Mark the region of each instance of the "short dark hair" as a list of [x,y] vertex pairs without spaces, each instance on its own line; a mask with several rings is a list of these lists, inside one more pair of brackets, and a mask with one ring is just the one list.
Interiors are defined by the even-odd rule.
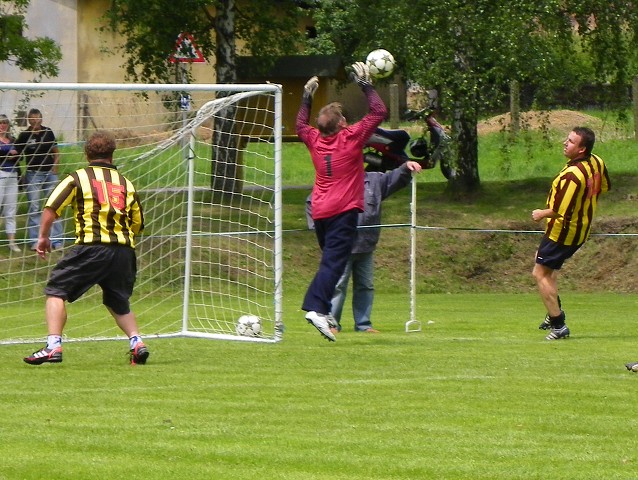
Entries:
[[38,115],[41,117],[42,117],[42,114],[40,110],[36,108],[31,108],[29,111],[27,116]]
[[110,131],[104,130],[98,130],[92,134],[86,142],[84,150],[88,160],[107,159],[112,159],[116,146],[115,136]]
[[592,152],[595,142],[595,133],[590,128],[586,127],[579,127],[577,126],[572,129],[573,132],[577,134],[581,138],[580,142],[580,146],[585,148],[585,155],[590,156]]

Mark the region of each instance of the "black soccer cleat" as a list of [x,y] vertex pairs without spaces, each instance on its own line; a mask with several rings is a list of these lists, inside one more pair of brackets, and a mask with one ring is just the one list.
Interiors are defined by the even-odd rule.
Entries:
[[563,327],[555,328],[551,328],[550,333],[546,336],[546,340],[555,340],[567,338],[570,336],[570,332],[569,328],[565,325],[561,326]]
[[[549,330],[551,327],[551,318],[549,314],[550,313],[547,313],[543,321],[539,326],[538,328],[542,330]],[[562,313],[562,303],[560,297],[561,296],[557,296],[558,306]]]
[[150,354],[147,348],[142,341],[138,341],[134,348],[129,351],[130,361],[131,365],[145,364]]
[[551,328],[551,322],[549,312],[545,317],[543,321],[538,327],[539,329],[543,330],[547,330]]

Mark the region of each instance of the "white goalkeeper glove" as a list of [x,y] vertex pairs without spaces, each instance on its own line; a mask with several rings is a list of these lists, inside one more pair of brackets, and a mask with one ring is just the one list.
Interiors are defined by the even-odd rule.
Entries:
[[304,87],[304,95],[309,96],[311,99],[319,86],[319,80],[317,76],[314,76],[308,80]]
[[359,86],[370,85],[372,84],[368,65],[363,62],[356,62],[351,65],[352,71],[351,76],[352,80],[356,82]]

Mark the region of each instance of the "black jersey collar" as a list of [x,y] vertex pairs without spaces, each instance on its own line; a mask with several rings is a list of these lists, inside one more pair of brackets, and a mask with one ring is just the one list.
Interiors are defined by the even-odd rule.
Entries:
[[101,167],[106,168],[117,169],[117,168],[114,164],[107,162],[99,160],[96,160],[89,163],[89,166],[94,167]]

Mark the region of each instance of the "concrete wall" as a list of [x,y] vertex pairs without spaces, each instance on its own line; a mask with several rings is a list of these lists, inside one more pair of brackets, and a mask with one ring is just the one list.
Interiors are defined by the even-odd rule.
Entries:
[[[102,23],[101,19],[110,4],[110,0],[78,0],[79,5],[77,22],[78,26],[77,32],[78,68],[77,82],[90,83],[123,83],[125,75],[123,55],[115,49],[120,41],[115,35],[97,30]],[[215,83],[214,63],[186,65],[196,79],[196,83]],[[104,49],[111,50],[112,54],[106,53]],[[176,39],[180,32],[175,32]],[[167,57],[173,52],[166,52]],[[180,79],[175,82],[179,83]]]
[[[78,57],[77,40],[77,0],[32,0],[25,19],[29,28],[23,34],[28,37],[50,37],[61,46],[63,54],[62,62],[60,64],[60,75],[54,78],[45,79],[43,81],[76,82]],[[5,63],[0,63],[0,74],[4,81],[26,82],[33,80],[33,73],[24,72],[12,65]]]
[[[77,46],[77,0],[38,0],[32,1],[25,18],[28,29],[22,33],[27,37],[50,37],[61,46],[63,57],[59,65],[59,75],[54,78],[42,78],[46,82],[77,82],[78,51]],[[5,114],[12,120],[15,135],[27,125],[23,113],[30,108],[39,108],[43,114],[44,124],[54,126],[58,129],[74,130],[75,118],[64,119],[59,109],[68,109],[69,105],[74,103],[74,94],[66,94],[63,98],[57,93],[52,93],[41,96],[26,98],[22,95],[10,92],[4,92],[0,99],[0,112]],[[0,63],[0,78],[9,82],[30,82],[34,80],[34,73],[22,71],[15,66],[8,63]]]

